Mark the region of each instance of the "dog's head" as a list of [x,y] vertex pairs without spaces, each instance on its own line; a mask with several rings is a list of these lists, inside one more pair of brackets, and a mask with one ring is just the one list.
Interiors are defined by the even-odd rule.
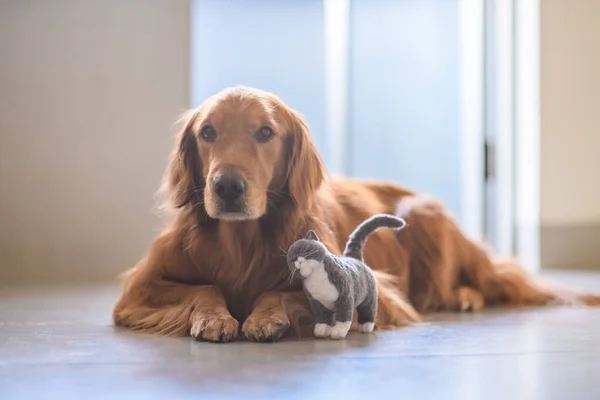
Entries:
[[309,135],[308,129],[301,116],[272,94],[255,89],[235,87],[223,91],[209,98],[198,108],[187,113],[168,167],[166,178],[166,188],[174,207],[191,207],[203,209],[210,218],[226,220],[246,220],[259,218],[267,213],[269,198],[287,197],[301,210],[309,210],[312,196],[322,183],[324,171],[320,157]]

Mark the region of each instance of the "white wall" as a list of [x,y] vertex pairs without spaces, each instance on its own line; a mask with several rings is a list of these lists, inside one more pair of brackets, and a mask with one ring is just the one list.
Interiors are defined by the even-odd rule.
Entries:
[[0,283],[36,280],[66,281],[112,279],[141,256],[160,225],[152,210],[154,199],[172,142],[172,122],[189,104],[189,0],[13,0],[0,3]]
[[541,0],[541,8],[541,149],[542,153],[541,200],[541,214],[542,224],[600,223],[600,0]]
[[547,267],[600,269],[600,22],[600,0],[541,0],[541,7],[541,212],[541,242],[542,264]]

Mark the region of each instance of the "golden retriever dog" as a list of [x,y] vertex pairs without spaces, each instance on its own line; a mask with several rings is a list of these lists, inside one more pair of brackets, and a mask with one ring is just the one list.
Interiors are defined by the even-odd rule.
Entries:
[[331,252],[340,255],[350,232],[362,221],[376,213],[390,213],[405,217],[409,226],[402,231],[382,230],[371,236],[364,250],[365,260],[377,273],[379,289],[379,310],[376,323],[378,330],[399,327],[419,321],[419,313],[434,310],[466,311],[501,305],[544,305],[552,302],[563,303],[599,304],[599,297],[555,292],[533,282],[515,262],[493,260],[484,249],[464,236],[456,223],[440,203],[393,184],[329,178],[301,116],[273,94],[251,88],[235,87],[220,92],[186,115],[165,175],[164,189],[171,221],[152,244],[145,258],[124,275],[123,295],[114,310],[114,323],[135,331],[168,335],[190,335],[199,340],[226,342],[242,335],[252,341],[275,341],[284,336],[304,335],[314,323],[299,281],[290,280],[284,251],[310,229],[315,231]]

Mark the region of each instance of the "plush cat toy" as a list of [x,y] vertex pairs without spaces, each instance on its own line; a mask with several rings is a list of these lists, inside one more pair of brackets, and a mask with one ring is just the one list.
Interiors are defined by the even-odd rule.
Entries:
[[309,231],[305,238],[299,240],[292,244],[287,253],[287,262],[292,275],[298,272],[303,282],[303,286],[316,319],[314,333],[315,337],[329,337],[333,339],[345,338],[350,328],[355,307],[358,313],[358,330],[363,333],[373,332],[377,308],[377,289],[375,274],[363,261],[363,247],[369,236],[379,228],[384,227],[402,229],[407,223],[402,219],[388,214],[378,214],[360,224],[350,236],[342,257],[335,256],[322,244],[314,231]]

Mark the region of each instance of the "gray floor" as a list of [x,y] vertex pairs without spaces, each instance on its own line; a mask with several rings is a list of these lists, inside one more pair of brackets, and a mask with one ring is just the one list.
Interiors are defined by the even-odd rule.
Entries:
[[[353,334],[345,341],[310,341],[261,344],[241,342],[226,344],[197,343],[187,338],[173,339],[133,334],[114,329],[110,323],[110,310],[119,293],[115,287],[88,287],[84,288],[31,288],[26,290],[0,289],[0,399],[184,399],[191,398],[300,399],[365,398],[470,400],[489,399],[600,399],[600,309],[578,308],[504,311],[496,310],[474,315],[437,315],[421,325],[396,331],[364,335]],[[600,274],[569,273],[552,275],[553,279],[600,292]]]

